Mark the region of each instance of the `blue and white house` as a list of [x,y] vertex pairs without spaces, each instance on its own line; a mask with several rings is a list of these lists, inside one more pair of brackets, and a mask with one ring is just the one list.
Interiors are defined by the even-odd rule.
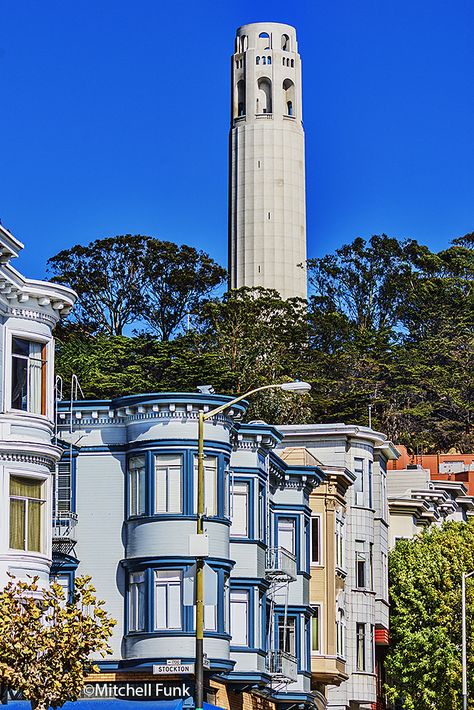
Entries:
[[[189,538],[197,529],[197,422],[199,410],[209,411],[230,399],[219,395],[162,393],[131,396],[105,401],[81,401],[59,404],[59,434],[65,450],[62,460],[62,506],[77,516],[76,543],[59,561],[53,573],[67,586],[75,574],[91,574],[99,597],[106,600],[107,609],[118,621],[112,641],[113,657],[101,662],[102,678],[119,682],[137,679],[170,682],[162,667],[172,661],[192,665],[195,656],[194,613],[192,598],[194,557],[189,554]],[[206,560],[206,604],[204,649],[208,663],[206,675],[209,700],[223,707],[230,707],[229,693],[258,696],[263,704],[313,706],[321,700],[311,689],[310,656],[309,554],[310,492],[323,478],[318,466],[289,466],[274,452],[283,437],[275,428],[263,423],[239,424],[246,403],[241,403],[205,422],[205,530],[209,539],[209,556]],[[183,679],[192,683],[192,674]]]

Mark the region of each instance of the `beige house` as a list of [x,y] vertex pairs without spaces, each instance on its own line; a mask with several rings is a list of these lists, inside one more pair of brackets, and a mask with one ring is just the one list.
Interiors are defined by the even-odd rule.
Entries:
[[309,545],[311,565],[310,602],[313,609],[311,643],[311,668],[313,689],[325,694],[326,685],[336,686],[349,677],[343,652],[345,641],[345,625],[339,602],[344,589],[347,572],[345,556],[344,528],[346,512],[346,491],[356,478],[347,468],[332,466],[323,466],[311,453],[308,449],[301,447],[287,447],[279,454],[288,464],[302,466],[319,466],[325,472],[325,480],[310,494],[311,524]]

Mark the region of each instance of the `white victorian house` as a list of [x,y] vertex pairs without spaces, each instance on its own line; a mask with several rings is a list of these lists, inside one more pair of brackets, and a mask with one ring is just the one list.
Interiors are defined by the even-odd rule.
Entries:
[[25,278],[11,266],[10,262],[24,246],[0,224],[0,505],[0,586],[4,586],[8,579],[8,573],[21,578],[27,575],[37,575],[41,581],[47,582],[52,558],[52,474],[61,451],[53,442],[54,428],[54,345],[52,331],[59,319],[68,313],[74,304],[75,294],[64,286]]

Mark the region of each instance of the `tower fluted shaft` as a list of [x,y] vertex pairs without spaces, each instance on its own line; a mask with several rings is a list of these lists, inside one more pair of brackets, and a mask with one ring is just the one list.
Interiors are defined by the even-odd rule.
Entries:
[[269,22],[244,25],[237,30],[235,52],[232,58],[232,96],[230,142],[229,213],[229,285],[233,288],[261,286],[276,289],[283,298],[307,297],[306,258],[305,163],[304,133],[302,121],[301,61],[298,53],[295,29],[289,25]]

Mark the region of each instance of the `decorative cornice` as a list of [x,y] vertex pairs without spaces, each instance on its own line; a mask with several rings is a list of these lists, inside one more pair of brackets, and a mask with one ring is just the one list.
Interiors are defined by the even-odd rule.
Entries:
[[56,458],[24,453],[19,453],[0,451],[0,461],[27,463],[31,464],[43,466],[53,471]]

